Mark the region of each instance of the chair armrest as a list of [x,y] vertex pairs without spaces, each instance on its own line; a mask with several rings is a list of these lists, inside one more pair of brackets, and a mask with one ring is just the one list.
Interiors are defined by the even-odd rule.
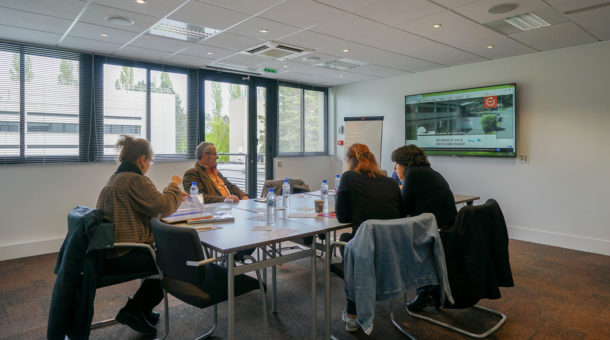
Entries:
[[209,263],[215,262],[219,260],[218,258],[214,257],[212,258],[211,258],[199,261],[186,261],[186,265],[188,266],[199,267]]
[[147,249],[150,253],[152,257],[155,261],[156,263],[156,254],[154,250],[151,245],[143,243],[133,243],[121,242],[119,243],[115,243],[113,244],[113,248],[140,248]]

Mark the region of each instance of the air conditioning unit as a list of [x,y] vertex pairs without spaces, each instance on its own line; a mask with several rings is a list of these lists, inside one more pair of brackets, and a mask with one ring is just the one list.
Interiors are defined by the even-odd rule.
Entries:
[[318,66],[343,71],[363,66],[368,64],[365,62],[355,60],[346,58],[340,58],[335,60],[334,60],[323,63],[317,64],[315,65]]
[[241,52],[250,55],[255,55],[268,57],[273,58],[279,60],[284,60],[304,55],[308,53],[312,52],[312,50],[284,44],[273,41],[268,41],[264,43],[247,49]]

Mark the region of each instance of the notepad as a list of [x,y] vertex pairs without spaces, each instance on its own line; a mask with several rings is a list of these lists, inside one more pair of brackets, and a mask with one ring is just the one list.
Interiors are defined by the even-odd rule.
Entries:
[[318,214],[314,213],[292,213],[288,215],[288,218],[314,218],[318,216]]
[[224,214],[226,215],[217,215],[206,217],[199,218],[189,219],[186,220],[187,224],[195,224],[210,223],[223,222],[227,222],[234,221],[234,216]]

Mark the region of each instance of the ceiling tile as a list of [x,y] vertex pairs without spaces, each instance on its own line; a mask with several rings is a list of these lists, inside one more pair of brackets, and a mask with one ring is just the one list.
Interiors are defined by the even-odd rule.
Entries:
[[358,43],[382,48],[386,48],[410,40],[418,39],[418,37],[406,32],[353,15],[348,15],[331,22],[319,25],[311,29],[313,31],[333,36],[354,42],[357,41]]
[[[317,52],[312,52],[298,58],[294,58],[290,59],[290,61],[308,65],[313,65],[322,63],[338,59],[339,57],[337,56],[325,54]],[[314,57],[314,60],[310,59]],[[319,58],[316,61],[315,58]],[[308,58],[305,60],[303,59]]]
[[319,2],[340,9],[350,12],[354,12],[367,7],[383,2],[383,0],[316,0]]
[[[457,30],[466,27],[476,25],[474,22],[448,10],[444,10],[444,11],[422,18],[404,23],[400,28],[415,34],[425,37],[432,37]],[[434,24],[441,24],[441,28],[433,28]]]
[[[69,36],[92,39],[97,40],[109,42],[119,44],[124,44],[132,39],[137,36],[138,33],[96,25],[78,22],[73,28],[70,32]],[[107,34],[108,36],[104,38],[100,34]]]
[[203,3],[207,3],[212,4],[229,9],[245,13],[251,14],[255,14],[283,2],[283,0],[255,0],[257,1],[249,0],[195,0]]
[[401,54],[385,51],[370,47],[354,44],[350,45],[350,54],[344,57],[369,63],[403,70],[413,72],[430,70],[440,68],[445,66],[439,64],[415,58]]
[[164,17],[177,7],[185,2],[185,0],[166,0],[158,1],[152,0],[142,5],[138,4],[133,0],[125,1],[127,0],[92,0],[92,2],[97,4],[120,9],[133,12],[136,12],[155,17],[160,18]]
[[189,48],[185,50],[180,52],[180,54],[185,55],[197,57],[203,57],[213,59],[218,59],[226,57],[232,55],[236,53],[236,51],[209,46],[205,46],[200,44],[193,44]]
[[[232,33],[264,41],[269,40],[275,40],[287,35],[294,33],[300,30],[300,28],[257,17],[252,17],[224,32]],[[261,28],[269,31],[266,33],[260,33]]]
[[93,52],[103,54],[112,54],[122,46],[122,44],[114,43],[106,41],[78,37],[68,35],[59,45],[60,47],[65,48],[74,49],[86,52]]
[[169,52],[150,49],[148,49],[132,46],[127,46],[115,52],[114,55],[129,58],[133,58],[139,60],[151,61],[156,62],[168,56]]
[[221,61],[226,63],[252,66],[256,66],[267,62],[270,58],[253,55],[239,54],[234,54],[234,55],[224,58]]
[[564,12],[587,8],[593,6],[599,5],[608,2],[608,0],[545,0],[548,4]]
[[183,65],[193,67],[202,67],[207,65],[214,61],[214,59],[210,59],[206,58],[193,56],[189,55],[180,54],[176,54],[169,57],[164,58],[161,60],[163,63],[167,63],[180,66]]
[[235,34],[227,33],[221,33],[205,40],[200,44],[204,46],[212,46],[236,51],[240,51],[251,47],[261,43],[261,40],[251,38]]
[[491,40],[504,36],[486,27],[477,24],[477,25],[468,26],[453,30],[444,30],[435,35],[430,39],[458,48],[462,48],[462,46],[473,46],[473,44],[489,45]]
[[63,35],[72,22],[71,20],[44,15],[42,15],[5,8],[0,7],[0,23],[7,26],[13,26],[22,28],[26,28],[39,31],[59,34]]
[[58,42],[62,35],[53,33],[34,30],[10,26],[0,25],[0,39],[7,40],[15,40],[18,36],[20,42],[45,45],[54,45]]
[[142,34],[135,40],[131,42],[129,46],[133,46],[162,51],[166,51],[172,53],[182,50],[196,44],[193,42],[182,41],[180,40],[155,36],[148,34]]
[[[95,4],[90,4],[79,20],[83,22],[108,27],[140,33],[148,29],[160,19],[158,18],[137,13]],[[134,20],[134,24],[125,26],[114,24],[105,20],[106,17],[111,17],[116,16],[126,17]]]
[[185,22],[191,24],[217,29],[224,30],[249,17],[248,14],[243,13],[213,5],[194,1],[192,1],[168,17],[170,19]]
[[597,40],[572,22],[570,22],[561,24],[524,32],[514,34],[510,35],[515,39],[528,45],[541,50],[547,50],[575,45],[593,42]]
[[304,28],[309,27],[338,18],[347,14],[347,12],[309,0],[289,0],[264,12],[260,16],[280,22]]
[[281,42],[315,50],[332,55],[343,55],[342,51],[347,44],[343,40],[323,34],[309,31],[301,31],[278,40]]
[[582,26],[586,30],[600,40],[610,40],[610,5],[593,10],[590,10],[576,13],[569,15],[571,19]]
[[34,13],[52,16],[71,20],[74,19],[85,5],[85,3],[80,0],[61,0],[49,1],[31,0],[27,1],[23,0],[0,0],[0,6],[13,9],[21,10]]
[[[537,51],[508,37],[499,35],[494,38],[488,39],[484,41],[469,41],[459,44],[459,47],[463,50],[473,53],[477,55],[492,59],[496,59],[536,52]],[[492,48],[488,48],[489,45],[495,46]]]
[[396,76],[401,74],[410,73],[410,72],[402,70],[392,68],[382,67],[383,66],[369,64],[364,66],[358,67],[353,69],[349,69],[350,73],[355,73],[373,76],[382,77],[389,77]]
[[450,9],[466,5],[467,4],[479,1],[481,0],[434,0],[435,3],[441,6],[443,6]]
[[510,12],[501,14],[494,14],[488,13],[488,9],[502,2],[495,0],[482,0],[453,9],[457,12],[479,23],[486,23],[525,13],[549,7],[548,5],[541,0],[510,0],[509,3],[515,3],[519,5],[516,9]]
[[443,8],[427,1],[415,0],[388,0],[375,4],[354,12],[363,17],[392,26],[402,28],[411,21],[437,13],[442,12]]
[[395,47],[400,53],[417,58],[434,62],[444,65],[452,66],[476,62],[485,60],[484,58],[438,43],[429,40],[422,37],[421,39],[410,41]]

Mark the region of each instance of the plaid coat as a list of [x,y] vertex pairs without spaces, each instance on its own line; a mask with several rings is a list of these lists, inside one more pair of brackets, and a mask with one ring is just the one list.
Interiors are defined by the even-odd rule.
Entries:
[[[149,220],[153,217],[170,215],[177,210],[182,200],[181,190],[177,184],[171,183],[160,193],[150,179],[143,175],[132,172],[120,172],[112,175],[98,197],[97,208],[101,210],[107,221],[115,224],[115,242],[153,243],[154,239],[150,227]],[[121,249],[108,255],[109,259],[120,256],[129,251]]]

